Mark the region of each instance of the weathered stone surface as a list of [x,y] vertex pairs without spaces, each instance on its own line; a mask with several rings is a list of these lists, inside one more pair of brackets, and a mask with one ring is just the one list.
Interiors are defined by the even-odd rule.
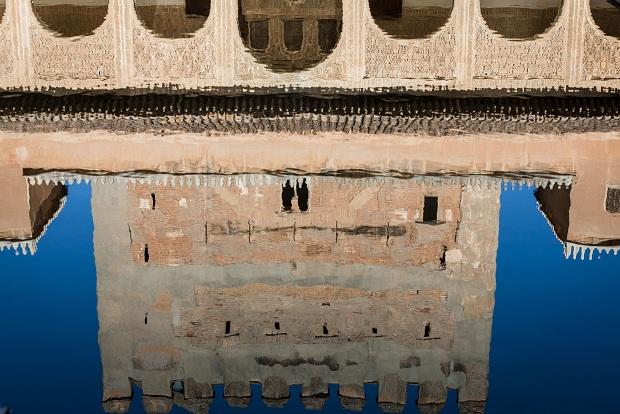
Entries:
[[144,409],[147,414],[165,414],[169,413],[172,408],[173,404],[172,398],[160,397],[143,396],[142,402]]
[[464,402],[459,402],[458,405],[460,414],[484,414],[486,409],[486,401],[466,401]]
[[104,401],[102,403],[102,407],[105,412],[113,414],[120,413],[128,413],[131,403],[130,397],[125,399],[119,399]]
[[366,403],[365,399],[345,397],[343,397],[341,395],[340,399],[341,405],[344,410],[353,411],[357,412],[362,411]]
[[251,396],[251,387],[249,382],[233,382],[225,384],[224,389],[224,397],[248,398],[252,397]]
[[435,381],[437,382],[422,382],[419,387],[418,402],[419,405],[438,404],[444,404],[447,398],[447,390],[444,384],[441,382]]
[[329,390],[328,389],[328,385],[326,381],[321,377],[312,377],[309,382],[302,385],[302,397],[312,397],[316,396],[327,395]]
[[270,376],[265,379],[262,385],[262,394],[263,398],[275,400],[283,399],[287,399],[289,396],[289,384],[285,379],[280,377]]
[[201,398],[211,398],[214,396],[213,389],[211,384],[205,383],[201,383],[196,381],[192,378],[187,378],[184,382],[185,387],[184,390],[184,395],[186,399]]
[[405,405],[401,404],[384,402],[382,402],[378,404],[381,410],[382,411],[386,413],[400,413],[404,411]]
[[[427,405],[418,405],[418,409],[420,413],[421,414],[440,414],[443,408],[444,408],[444,404],[429,404]],[[463,411],[459,411],[459,414],[463,414]]]
[[403,405],[406,403],[407,397],[407,383],[400,378],[397,374],[391,374],[385,376],[379,383],[379,387],[378,402],[383,403],[391,403]]
[[361,399],[365,399],[365,391],[363,385],[357,384],[339,384],[339,395],[343,397],[356,398]]
[[328,398],[326,397],[302,397],[302,403],[306,409],[311,410],[322,410],[326,403]]

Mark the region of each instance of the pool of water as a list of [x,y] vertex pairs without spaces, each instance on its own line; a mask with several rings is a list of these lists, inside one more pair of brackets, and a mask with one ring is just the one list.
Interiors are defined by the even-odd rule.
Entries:
[[530,186],[511,188],[495,178],[479,181],[432,178],[367,180],[309,177],[308,210],[299,209],[297,187],[284,209],[283,177],[238,178],[230,183],[174,186],[124,179],[67,185],[67,192],[52,193],[43,204],[50,219],[39,233],[34,254],[32,245],[6,244],[0,254],[0,403],[16,413],[51,412],[226,412],[379,411],[432,412],[613,412],[614,379],[620,364],[615,298],[620,282],[616,242],[598,240],[599,250],[571,241],[580,230],[579,193],[570,183],[542,183],[546,190]]

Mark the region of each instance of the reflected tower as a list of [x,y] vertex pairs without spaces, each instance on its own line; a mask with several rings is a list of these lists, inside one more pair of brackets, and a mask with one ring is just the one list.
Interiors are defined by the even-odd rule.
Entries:
[[[413,179],[306,177],[304,212],[296,200],[303,179],[252,175],[248,176],[151,177],[134,184],[123,178],[115,183],[93,183],[93,206],[100,341],[104,373],[104,406],[113,413],[127,410],[131,393],[130,378],[142,385],[145,406],[170,408],[173,401],[197,411],[205,407],[213,396],[212,384],[224,384],[225,396],[231,404],[244,405],[251,394],[250,382],[261,382],[264,402],[281,406],[290,396],[289,386],[300,383],[305,406],[320,408],[331,384],[339,384],[339,395],[344,407],[358,409],[366,405],[364,383],[379,383],[378,402],[385,411],[401,411],[407,399],[407,383],[419,384],[418,404],[424,412],[435,412],[445,403],[448,388],[458,389],[461,413],[484,409],[487,392],[490,337],[494,300],[500,181],[491,177],[482,179],[419,177]],[[282,190],[287,179],[295,190],[289,211],[282,208]]]

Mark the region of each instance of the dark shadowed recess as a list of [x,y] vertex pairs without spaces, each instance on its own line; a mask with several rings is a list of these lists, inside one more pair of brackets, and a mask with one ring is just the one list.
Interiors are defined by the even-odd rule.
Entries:
[[453,5],[453,0],[418,1],[414,0],[369,0],[369,4],[372,16],[378,26],[386,33],[392,37],[403,39],[416,39],[429,37],[440,30],[448,21],[452,13]]
[[162,2],[154,0],[135,0],[134,3],[137,16],[144,26],[158,37],[171,38],[187,38],[203,27],[210,13],[211,7],[211,0],[180,0],[172,1],[161,4]]
[[620,0],[590,0],[590,6],[593,19],[598,26],[606,35],[620,38]]
[[246,48],[258,62],[277,72],[297,72],[311,68],[326,59],[332,52],[339,42],[342,29],[343,12],[342,7],[342,0],[308,0],[302,1],[280,0],[239,0],[239,12],[238,19],[240,35]]
[[489,28],[505,38],[514,39],[529,39],[534,38],[542,34],[554,25],[562,10],[562,0],[547,0],[543,1],[537,0],[480,0],[481,13]]
[[60,1],[40,0],[32,0],[32,4],[34,13],[41,24],[55,35],[61,37],[71,37],[92,35],[95,30],[104,22],[108,14],[108,0],[97,0],[89,1],[87,5],[83,5],[79,0],[66,0],[64,3]]

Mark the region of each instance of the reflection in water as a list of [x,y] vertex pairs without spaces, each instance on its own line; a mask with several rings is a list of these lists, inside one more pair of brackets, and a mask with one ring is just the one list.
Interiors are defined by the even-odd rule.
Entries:
[[590,0],[590,4],[592,16],[595,22],[604,33],[610,36],[614,36],[620,38],[620,1],[614,0]]
[[18,254],[35,254],[39,239],[43,237],[47,228],[63,208],[67,193],[66,186],[59,184],[29,184],[20,180],[7,179],[0,177],[2,191],[6,194],[11,194],[11,197],[3,197],[0,201],[0,209],[2,213],[0,217],[0,251],[7,249],[13,249]]
[[0,24],[3,20],[3,17],[5,12],[6,6],[6,0],[0,0]]
[[42,25],[59,36],[64,37],[85,36],[93,34],[93,31],[103,23],[108,13],[108,0],[32,0],[33,10]]
[[[306,214],[291,214],[280,211],[283,184],[302,189],[305,181],[260,175],[229,177],[189,177],[173,186],[163,184],[160,177],[149,177],[143,184],[121,181],[92,184],[100,341],[104,380],[104,407],[112,413],[128,410],[132,393],[130,378],[141,385],[145,407],[158,406],[166,413],[175,401],[188,409],[202,409],[212,403],[214,384],[224,384],[224,397],[234,406],[247,406],[251,393],[250,382],[260,382],[263,402],[282,407],[291,397],[290,385],[301,384],[302,404],[316,409],[323,406],[329,392],[327,384],[337,384],[343,408],[359,410],[366,404],[365,382],[378,382],[378,401],[383,411],[401,412],[407,400],[408,383],[420,384],[416,401],[424,412],[437,412],[446,401],[448,388],[458,389],[461,412],[484,408],[487,392],[489,352],[494,296],[500,180],[486,177],[469,186],[467,178],[420,177],[406,180],[389,178],[351,179],[328,177],[306,177],[305,186],[312,195]],[[434,221],[426,221],[429,197],[434,200]],[[143,254],[148,245],[149,261]]]
[[480,0],[481,9],[482,15],[490,29],[498,33],[503,37],[513,39],[529,39],[541,34],[551,27],[560,14],[562,4],[562,0],[520,0],[516,1],[508,0]]
[[338,44],[342,28],[342,0],[308,0],[302,1],[278,0],[239,0],[239,28],[244,44],[257,60],[275,71],[284,72],[300,71],[314,66],[326,58]]
[[181,38],[188,37],[201,28],[202,28],[210,13],[211,5],[211,0],[135,0],[135,9],[138,17],[145,27],[159,36],[169,38]]
[[370,8],[372,16],[379,27],[389,35],[398,38],[407,39],[411,39],[428,37],[441,29],[447,22],[452,12],[453,4],[453,0],[370,0]]

